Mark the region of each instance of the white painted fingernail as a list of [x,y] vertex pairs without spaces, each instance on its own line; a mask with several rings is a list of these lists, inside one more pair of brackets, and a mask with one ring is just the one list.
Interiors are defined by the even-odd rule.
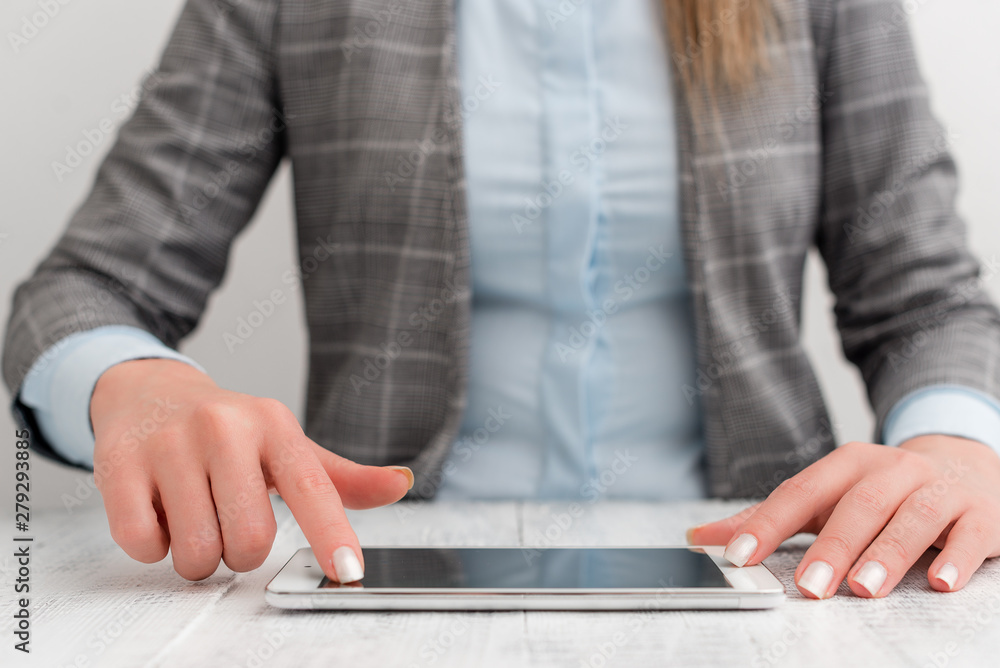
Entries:
[[824,598],[834,573],[834,569],[829,563],[822,561],[814,561],[804,571],[798,582],[799,587],[813,594],[818,598]]
[[941,580],[947,584],[949,590],[953,589],[957,581],[959,574],[957,567],[952,562],[946,562],[938,571],[936,578]]
[[887,571],[878,561],[868,561],[859,570],[854,578],[855,582],[865,588],[872,596],[876,596],[887,578]]
[[337,578],[340,583],[347,583],[357,581],[362,579],[364,575],[363,569],[353,549],[348,546],[343,546],[336,549],[333,554],[333,565]]
[[725,551],[723,556],[737,567],[744,566],[757,549],[758,541],[753,535],[745,533],[740,535]]

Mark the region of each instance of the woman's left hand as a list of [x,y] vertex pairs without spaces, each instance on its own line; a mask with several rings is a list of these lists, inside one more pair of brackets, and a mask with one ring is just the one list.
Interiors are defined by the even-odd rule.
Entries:
[[800,592],[809,597],[822,599],[832,596],[846,576],[853,594],[862,597],[882,597],[889,593],[930,545],[942,549],[928,569],[929,585],[939,591],[953,591],[963,587],[986,558],[1000,556],[1000,455],[981,442],[956,437],[932,435],[913,438],[897,447],[855,442],[846,444],[783,482],[763,501],[734,516],[688,530],[690,544],[727,544],[725,557],[738,566],[758,564],[788,538],[800,531],[819,534],[796,569],[795,580]]

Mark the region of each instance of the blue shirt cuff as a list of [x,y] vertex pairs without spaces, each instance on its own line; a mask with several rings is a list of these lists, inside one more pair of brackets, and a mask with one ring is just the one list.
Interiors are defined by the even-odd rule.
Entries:
[[1000,455],[1000,401],[990,395],[966,387],[954,385],[933,385],[912,392],[901,399],[888,414],[883,431],[883,444],[896,446],[912,438],[923,435],[936,434],[960,437],[978,441],[990,446]]
[[72,334],[60,340],[45,351],[34,363],[25,378],[20,393],[21,401],[33,411],[39,429],[55,451],[70,461],[92,469],[95,440],[90,420],[90,399],[97,381],[105,371],[116,364],[134,359],[163,358],[185,362],[204,372],[198,363],[166,346],[149,332],[130,326],[112,325]]

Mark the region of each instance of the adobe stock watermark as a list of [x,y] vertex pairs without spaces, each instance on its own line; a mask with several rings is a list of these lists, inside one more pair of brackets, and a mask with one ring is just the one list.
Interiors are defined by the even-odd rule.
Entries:
[[785,454],[783,461],[790,469],[779,468],[775,470],[770,479],[759,480],[755,485],[761,494],[758,498],[765,498],[784,482],[797,474],[817,459],[816,455],[827,446],[834,446],[836,441],[836,431],[840,426],[839,422],[833,421],[825,417],[819,420],[819,427],[813,435]]
[[676,588],[676,583],[672,575],[666,580],[661,578],[657,583],[660,588],[651,592],[651,597],[645,597],[638,610],[634,611],[624,620],[626,629],[617,631],[610,635],[607,640],[595,643],[594,648],[589,655],[579,661],[578,668],[606,668],[611,660],[639,634],[647,625],[651,621],[657,618],[656,611],[662,608],[664,603],[670,600],[669,589]]
[[98,490],[98,479],[107,479],[123,461],[126,454],[133,452],[159,430],[181,406],[173,402],[170,397],[156,399],[154,408],[120,437],[118,446],[111,451],[107,461],[95,462],[93,475],[81,475],[76,477],[76,486],[72,494],[66,493],[61,494],[61,500],[67,512],[72,514],[75,507],[80,506]]
[[18,370],[20,374],[27,375],[31,370],[40,371],[47,367],[67,345],[69,336],[90,329],[101,324],[98,314],[106,311],[108,305],[122,293],[126,291],[130,281],[137,276],[131,267],[123,266],[112,269],[105,269],[108,286],[97,286],[95,294],[77,303],[73,317],[66,320],[60,329],[45,336],[48,345],[43,345],[43,352],[33,363],[32,367],[25,368],[22,363]]
[[[439,470],[432,473],[417,483],[416,490],[421,496],[428,497],[441,485],[444,480],[458,472],[463,464],[469,461],[489,443],[495,435],[505,427],[513,417],[501,404],[488,409],[481,426],[457,438],[450,451],[450,456],[443,463]],[[394,509],[397,519],[402,523],[417,513],[414,504],[395,504]]]
[[995,254],[981,265],[979,275],[966,280],[953,287],[944,304],[938,306],[934,314],[920,320],[917,324],[917,329],[910,334],[902,336],[894,347],[888,351],[885,358],[892,370],[896,371],[910,363],[932,340],[932,333],[949,323],[953,310],[968,303],[981,293],[984,284],[993,280],[1000,271],[1000,265]]
[[593,503],[597,501],[629,471],[635,463],[639,461],[638,457],[631,455],[626,447],[614,450],[615,457],[610,464],[599,473],[581,485],[580,492],[582,497]]
[[285,287],[272,289],[265,298],[252,300],[252,308],[246,315],[237,317],[234,329],[223,331],[222,339],[229,353],[234,354],[237,348],[247,342],[288,300],[289,295],[297,291],[304,282],[319,269],[320,265],[331,257],[340,247],[339,242],[333,242],[331,231],[326,238],[317,236],[312,252],[300,261],[297,269],[289,269],[283,273],[281,279]]
[[952,488],[960,482],[972,467],[959,458],[947,459],[947,467],[942,475],[928,485],[924,485],[913,494],[914,501],[904,503],[881,534],[882,540],[876,540],[869,549],[868,558],[882,560],[882,550],[888,550],[889,559],[883,563],[891,562],[898,553],[895,548],[886,547],[885,537],[889,538],[897,545],[905,545],[910,536],[923,534],[927,524],[936,520],[944,503],[942,499]]
[[247,165],[251,164],[258,154],[280,134],[288,129],[289,121],[297,117],[274,108],[271,119],[253,135],[239,144],[235,151],[242,157],[238,160],[230,159],[223,168],[213,172],[207,178],[196,190],[190,202],[182,202],[179,206],[182,216],[186,222],[191,223],[196,221],[198,215],[210,204],[236,179],[240,177]]
[[103,655],[125,632],[131,626],[135,623],[139,616],[135,610],[136,602],[131,602],[119,611],[107,622],[102,625],[86,642],[88,651],[76,654],[71,663],[61,664],[67,668],[89,668],[95,665],[94,661]]
[[110,105],[110,114],[98,121],[95,127],[83,129],[82,138],[75,143],[66,145],[63,161],[52,161],[51,168],[58,182],[61,183],[85,162],[86,158],[94,153],[106,140],[110,140],[117,127],[117,123],[134,110],[144,94],[153,89],[162,81],[162,75],[154,70],[148,70],[139,84],[115,98]]
[[801,620],[797,620],[793,623],[785,619],[783,631],[780,636],[759,653],[751,662],[752,668],[766,668],[777,665],[788,654],[789,650],[801,640],[804,634],[804,630]]
[[556,348],[561,362],[566,362],[570,357],[583,350],[591,339],[606,325],[608,318],[618,312],[619,308],[626,303],[648,283],[654,273],[661,268],[675,253],[664,251],[662,243],[658,248],[651,245],[647,247],[649,253],[644,263],[631,272],[623,275],[622,279],[618,280],[613,287],[616,297],[604,299],[599,308],[587,310],[586,319],[571,328],[567,342],[557,342]]
[[902,3],[894,3],[892,15],[888,20],[880,20],[877,25],[883,39],[905,27],[909,18],[916,14],[925,5],[927,0],[903,0]]
[[794,138],[799,128],[814,117],[832,96],[832,92],[817,88],[812,90],[807,100],[793,111],[782,117],[777,126],[777,133],[769,137],[760,148],[750,150],[746,158],[728,168],[726,181],[717,180],[717,189],[723,201],[728,203],[731,197],[751,180],[774,156],[781,147]]
[[487,415],[482,426],[477,428],[470,434],[465,435],[456,441],[453,448],[456,459],[460,463],[467,462],[491,440],[492,435],[501,430],[513,416],[507,412],[501,404],[488,410]]
[[[525,197],[525,203],[520,211],[511,214],[511,223],[519,234],[523,233],[524,228],[531,225],[564,193],[566,188],[574,184],[576,176],[571,169],[561,169],[553,181],[542,181],[541,190],[531,197]],[[578,146],[569,159],[570,164],[580,173],[586,172],[594,162],[602,156],[611,144],[618,140],[629,125],[621,120],[619,115],[611,119],[607,119],[602,130],[593,139]]]
[[[586,659],[580,659],[579,668],[605,668],[609,663],[623,648],[627,646],[634,636],[649,620],[635,615],[629,622],[631,633],[624,631],[616,631],[606,640],[595,644],[594,649]],[[651,616],[650,613],[645,613],[647,618]]]
[[[585,512],[585,506],[578,502],[572,502],[567,507],[565,512],[551,513],[551,522],[543,529],[536,529],[531,536],[525,539],[532,544],[521,548],[521,552],[528,565],[543,555],[540,549],[552,546]],[[598,474],[582,484],[579,492],[589,506],[594,504],[612,487],[618,483],[640,459],[630,454],[627,448],[621,448],[614,452],[616,458]]]
[[63,7],[70,4],[73,0],[35,0],[38,10],[21,18],[18,32],[9,31],[7,37],[13,51],[16,55],[42,32],[62,11]]
[[[972,616],[962,622],[958,630],[958,638],[962,643],[967,644],[973,641],[979,634],[993,625],[1000,614],[1000,594],[993,594],[984,606],[976,610]],[[952,661],[961,655],[963,650],[962,644],[953,639],[946,642],[937,650],[930,653],[926,661],[922,664],[922,668],[947,668],[951,665]]]
[[361,373],[352,373],[349,380],[356,393],[360,395],[363,388],[378,380],[382,375],[405,350],[414,343],[413,332],[421,333],[427,330],[444,312],[448,305],[466,297],[469,293],[469,287],[455,285],[449,278],[445,280],[439,296],[431,300],[411,313],[407,320],[409,328],[399,330],[392,339],[383,342],[378,348],[379,352],[364,359]]
[[777,293],[770,306],[748,319],[740,328],[742,336],[731,341],[726,349],[712,351],[713,362],[704,367],[700,365],[696,371],[695,385],[685,383],[682,387],[683,394],[690,406],[694,406],[695,398],[703,396],[725,372],[735,366],[739,358],[746,353],[746,343],[754,343],[776,323],[781,317],[789,312],[793,306],[790,291],[783,289]]
[[466,634],[470,627],[465,615],[454,619],[443,618],[449,623],[433,637],[426,640],[417,651],[420,661],[409,664],[409,668],[419,668],[430,665],[436,662],[454,646],[457,640]]
[[243,0],[214,0],[214,6],[217,12],[221,16],[225,16],[231,13],[239,6],[243,4]]
[[346,63],[350,63],[356,52],[369,48],[391,22],[394,16],[400,13],[409,0],[392,0],[386,7],[376,12],[374,16],[362,25],[356,25],[353,29],[350,37],[341,42],[341,52]]
[[551,31],[555,32],[559,26],[569,20],[583,4],[590,0],[563,0],[554,8],[548,8],[545,12],[545,18]]
[[238,316],[235,328],[231,331],[223,331],[222,338],[229,353],[233,354],[239,346],[246,343],[258,329],[262,327],[277,311],[279,307],[287,302],[287,297],[283,289],[277,288],[271,291],[268,297],[261,299],[256,299],[252,301],[253,308],[244,316]]
[[734,6],[726,6],[715,18],[703,25],[696,36],[688,35],[681,51],[674,51],[672,57],[676,66],[680,69],[684,69],[690,66],[694,61],[702,56],[705,49],[711,46],[716,40],[721,38],[727,27],[732,25],[737,19],[739,15],[749,7],[751,0],[738,0]]
[[287,621],[281,623],[278,627],[263,634],[262,639],[256,646],[247,650],[247,658],[243,665],[247,668],[262,668],[277,652],[287,641],[294,631],[293,625]]
[[855,221],[844,223],[843,229],[850,243],[854,243],[873,229],[888,213],[899,197],[915,184],[919,178],[930,165],[948,153],[953,143],[960,135],[950,130],[945,134],[938,135],[931,146],[903,165],[901,172],[893,181],[890,187],[875,193],[871,198],[867,207],[857,207]]
[[102,656],[112,644],[121,637],[124,633],[139,617],[134,604],[130,604],[117,612],[113,618],[102,626],[88,642],[88,646],[92,648],[95,657]]
[[[434,129],[430,137],[426,137],[422,140],[414,140],[415,148],[405,155],[399,155],[395,171],[384,171],[383,178],[390,192],[395,192],[396,186],[411,178],[433,153],[452,136],[445,127],[439,126]],[[459,116],[465,121],[479,110],[504,84],[490,75],[479,76],[476,87],[462,99],[459,110]]]
[[[192,549],[198,550],[205,545],[215,547],[223,544],[223,532],[238,531],[244,526],[242,522],[246,519],[246,509],[259,500],[254,492],[242,491],[223,504],[218,502],[216,516],[200,523],[198,528],[182,537]],[[300,471],[309,464],[310,455],[301,448],[283,444],[276,449],[277,455],[268,458],[267,465],[274,479],[280,479],[285,471]],[[177,539],[173,537],[172,544]]]

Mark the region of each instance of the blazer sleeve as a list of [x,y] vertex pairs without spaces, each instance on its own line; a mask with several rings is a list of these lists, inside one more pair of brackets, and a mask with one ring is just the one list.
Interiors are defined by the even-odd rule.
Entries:
[[968,248],[964,224],[956,212],[957,169],[950,150],[955,137],[932,116],[927,88],[919,71],[906,15],[897,1],[889,0],[860,1],[814,0],[812,5],[820,79],[828,99],[823,108],[824,200],[816,244],[828,267],[829,284],[835,296],[835,313],[846,357],[861,370],[877,420],[875,435],[881,434],[887,414],[902,397],[922,387],[943,384],[971,387],[994,397],[1000,396],[1000,314],[983,290],[983,282],[996,280],[996,258],[988,258],[982,266]]
[[99,167],[93,187],[50,253],[15,291],[3,352],[3,377],[14,398],[13,410],[19,424],[32,430],[33,447],[42,454],[64,462],[41,438],[28,409],[17,396],[25,375],[42,353],[70,334],[112,324],[143,328],[172,348],[197,325],[209,295],[224,277],[230,244],[251,218],[283,155],[287,120],[280,111],[272,49],[278,0],[243,0],[238,3],[220,3],[213,0],[189,0],[182,10],[156,70],[147,81],[134,113],[122,126],[111,149]]

